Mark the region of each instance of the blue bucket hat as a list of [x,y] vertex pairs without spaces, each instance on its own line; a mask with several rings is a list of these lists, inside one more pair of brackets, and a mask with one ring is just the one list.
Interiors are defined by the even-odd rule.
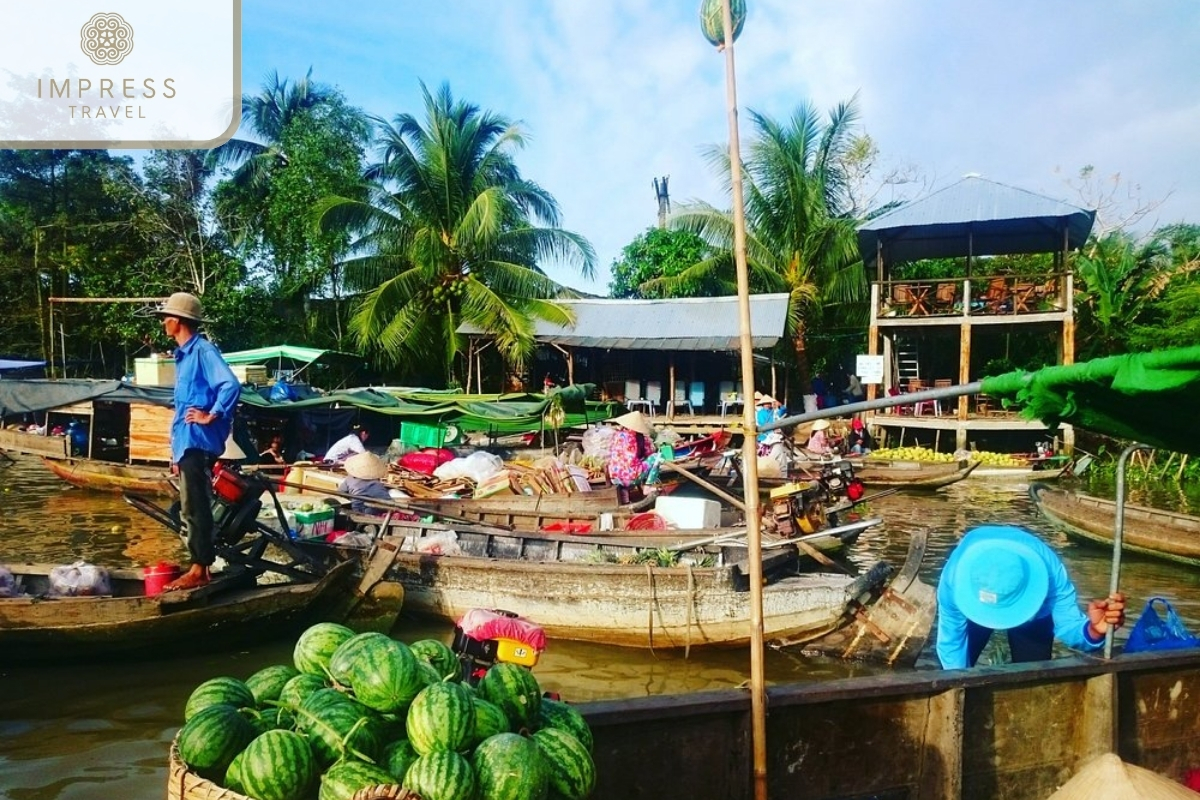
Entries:
[[966,618],[986,628],[997,630],[1011,629],[1030,621],[1045,602],[1049,587],[1049,572],[1041,554],[1030,544],[1031,534],[1015,526],[984,526],[968,532],[959,543],[956,563],[950,576],[955,604]]

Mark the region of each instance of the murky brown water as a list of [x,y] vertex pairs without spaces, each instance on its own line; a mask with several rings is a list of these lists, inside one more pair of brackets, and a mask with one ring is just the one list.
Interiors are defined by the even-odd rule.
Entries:
[[[219,675],[247,676],[264,665],[290,662],[291,643],[275,642],[244,652],[211,653],[197,640],[195,658],[117,665],[79,664],[49,668],[0,668],[0,800],[96,800],[121,797],[131,800],[157,800],[165,794],[167,745],[179,726],[186,697],[198,682]],[[187,559],[177,539],[114,496],[66,488],[35,459],[20,458],[13,463],[0,459],[0,560],[66,563],[79,559],[117,567]],[[967,481],[928,496],[895,495],[876,501],[870,510],[886,522],[863,536],[849,556],[862,566],[880,558],[902,562],[912,530],[923,527],[931,531],[931,551],[925,565],[925,579],[933,584],[946,554],[964,529],[981,523],[1014,523],[1034,529],[1062,553],[1083,598],[1107,593],[1112,553],[1073,545],[1035,514],[1023,483],[986,483]],[[749,658],[744,650],[682,655],[552,641],[535,671],[544,687],[575,701],[701,691],[738,685],[749,678]],[[1166,594],[1194,628],[1200,628],[1200,589],[1193,570],[1160,562],[1125,558],[1121,583],[1136,608],[1151,594]],[[769,650],[764,661],[769,682],[820,680],[862,674],[878,669]],[[449,636],[446,626],[404,620],[393,634],[403,640]],[[1174,505],[1187,503],[1174,493],[1154,499]],[[930,668],[933,662],[925,657],[917,668]]]

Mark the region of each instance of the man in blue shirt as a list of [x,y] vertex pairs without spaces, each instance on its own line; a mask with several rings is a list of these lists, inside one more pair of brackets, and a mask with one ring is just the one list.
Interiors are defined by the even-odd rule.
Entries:
[[938,585],[937,655],[944,669],[973,667],[994,631],[1003,629],[1007,633],[1014,662],[1049,660],[1055,638],[1072,649],[1094,651],[1103,645],[1107,631],[1123,625],[1125,601],[1121,593],[1089,602],[1086,613],[1079,608],[1076,590],[1058,556],[1034,535],[1016,526],[982,526],[967,532],[950,554]]
[[200,300],[191,294],[180,292],[172,295],[156,313],[161,318],[165,333],[176,342],[176,377],[174,391],[174,413],[170,434],[173,470],[180,477],[180,503],[191,563],[189,570],[165,587],[165,591],[189,589],[207,584],[211,580],[210,568],[215,559],[211,492],[212,470],[215,461],[225,449],[225,443],[231,432],[234,412],[240,395],[240,384],[216,347],[197,331],[203,321]]

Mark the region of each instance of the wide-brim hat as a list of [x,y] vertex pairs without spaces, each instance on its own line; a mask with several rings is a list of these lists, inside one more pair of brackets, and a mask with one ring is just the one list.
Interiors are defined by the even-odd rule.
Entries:
[[1141,767],[1123,762],[1117,755],[1109,753],[1098,757],[1088,763],[1073,777],[1050,796],[1048,800],[1122,800],[1141,798],[1148,800],[1181,800],[1200,797],[1196,792],[1168,778]]
[[383,477],[388,471],[387,463],[378,456],[370,452],[365,452],[351,456],[344,462],[343,467],[348,476],[364,480],[377,480]]
[[772,396],[765,394],[756,397],[755,405],[767,405],[772,404],[776,401]]
[[643,413],[639,411],[633,411],[613,419],[612,421],[616,424],[638,433],[648,436],[654,436],[654,430]]
[[156,316],[162,317],[167,316],[172,316],[193,321],[199,323],[205,321],[203,317],[201,302],[196,296],[186,292],[175,292],[155,312]]
[[828,429],[830,426],[830,422],[825,419],[821,419],[814,422],[812,426],[812,431],[819,431]]
[[959,553],[950,579],[955,604],[965,617],[981,626],[995,630],[1011,629],[1030,621],[1045,602],[1049,588],[1049,571],[1042,557],[1029,541],[1031,534],[1013,526],[984,526],[970,531],[958,544]]
[[218,460],[229,461],[238,461],[246,459],[247,455],[234,439],[232,433],[227,437],[224,450]]

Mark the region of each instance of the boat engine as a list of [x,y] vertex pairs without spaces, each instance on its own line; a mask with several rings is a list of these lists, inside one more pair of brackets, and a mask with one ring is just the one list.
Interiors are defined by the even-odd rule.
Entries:
[[865,496],[865,487],[862,481],[854,475],[852,463],[847,460],[824,462],[813,480],[793,482],[772,490],[770,494],[772,513],[776,523],[776,530],[781,535],[787,537],[814,533],[828,525],[834,527],[839,526],[838,513],[852,507]]
[[493,664],[502,662],[513,663],[531,668],[536,665],[546,642],[545,633],[540,626],[514,613],[498,609],[472,609],[464,614],[455,627],[452,648],[461,662],[463,679],[473,686]]

